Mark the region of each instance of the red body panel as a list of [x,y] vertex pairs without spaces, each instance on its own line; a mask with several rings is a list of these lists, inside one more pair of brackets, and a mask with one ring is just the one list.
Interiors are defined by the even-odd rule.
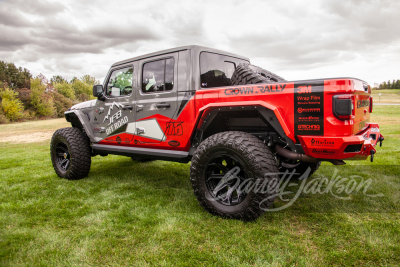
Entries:
[[[172,120],[161,115],[156,115],[144,119],[155,118],[159,121],[165,121],[159,124],[165,134],[165,140],[161,142],[153,142],[143,137],[139,137],[125,133],[102,140],[99,144],[108,144],[126,146],[184,151],[188,151],[191,145],[190,140],[196,128],[200,127],[203,122],[202,117],[212,110],[220,107],[263,106],[273,111],[278,119],[286,135],[294,142],[302,145],[305,154],[316,158],[333,159],[365,159],[376,144],[381,136],[378,125],[369,123],[369,108],[366,104],[369,100],[370,94],[364,91],[362,82],[354,79],[329,79],[316,84],[304,82],[295,83],[291,82],[285,83],[248,85],[197,90],[194,96],[187,103],[177,118]],[[341,94],[350,94],[354,96],[354,114],[351,119],[343,120],[336,118],[333,112],[333,96]],[[344,151],[348,145],[355,145],[362,144],[362,151],[346,153]],[[375,133],[375,139],[370,139],[370,133]],[[300,132],[307,132],[310,134],[297,134]],[[319,114],[314,116],[313,111]],[[314,135],[312,129],[316,130]],[[118,143],[116,138],[120,138]]]

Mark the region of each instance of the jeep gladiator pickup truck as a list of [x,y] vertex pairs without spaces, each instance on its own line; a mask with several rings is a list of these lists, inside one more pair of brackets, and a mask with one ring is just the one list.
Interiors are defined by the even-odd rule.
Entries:
[[[272,205],[278,186],[273,186],[289,172],[295,173],[300,178],[306,178],[316,171],[322,160],[337,165],[345,164],[343,160],[373,159],[377,143],[383,141],[378,124],[370,122],[372,107],[371,89],[367,83],[355,78],[342,78],[289,81],[264,69],[251,65],[248,58],[223,51],[197,46],[186,46],[149,54],[121,61],[112,65],[102,85],[95,85],[92,92],[97,99],[75,105],[65,112],[66,119],[73,127],[56,130],[50,146],[52,163],[58,176],[68,179],[79,179],[88,175],[92,156],[113,154],[131,157],[134,161],[165,160],[186,163],[191,161],[190,178],[195,195],[203,208],[214,215],[250,221],[257,218]],[[247,190],[251,184],[268,186],[268,190]]]

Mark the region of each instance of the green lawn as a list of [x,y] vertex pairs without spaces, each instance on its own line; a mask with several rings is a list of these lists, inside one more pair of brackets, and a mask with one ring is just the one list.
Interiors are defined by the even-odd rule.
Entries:
[[[348,161],[348,165],[338,167],[325,163],[311,179],[322,177],[332,177],[336,171],[342,178],[357,175],[356,180],[372,178],[372,182],[367,194],[384,194],[380,197],[368,197],[359,192],[350,194],[350,200],[340,200],[329,194],[302,194],[292,206],[282,211],[267,213],[255,222],[247,223],[214,217],[201,208],[192,192],[189,180],[189,165],[159,161],[144,163],[136,163],[126,157],[113,156],[93,158],[91,171],[88,178],[77,181],[70,181],[58,178],[53,170],[49,155],[49,141],[25,144],[0,143],[0,266],[77,266],[121,265],[198,266],[267,266],[317,266],[344,265],[373,266],[377,265],[396,266],[400,264],[400,106],[376,106],[371,120],[380,123],[385,139],[383,147],[378,149],[374,163],[367,161]],[[10,131],[28,135],[34,131],[51,130],[65,125],[64,120],[53,120],[53,129],[48,121],[29,124],[0,125],[0,137]],[[274,207],[283,207],[287,202],[278,199]]]
[[[400,89],[388,89],[386,90],[372,90],[372,94],[374,102],[379,103],[400,103]],[[381,93],[381,95],[379,98],[379,93]]]

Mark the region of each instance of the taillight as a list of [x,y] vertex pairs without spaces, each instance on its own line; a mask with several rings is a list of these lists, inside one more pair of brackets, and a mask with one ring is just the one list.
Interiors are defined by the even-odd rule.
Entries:
[[374,97],[370,96],[370,103],[369,108],[369,112],[372,113],[373,107],[373,98]]
[[333,104],[332,102],[333,110],[333,114],[339,119],[343,120],[347,120],[351,119],[355,117],[354,99],[354,95],[336,95],[334,96],[333,97]]

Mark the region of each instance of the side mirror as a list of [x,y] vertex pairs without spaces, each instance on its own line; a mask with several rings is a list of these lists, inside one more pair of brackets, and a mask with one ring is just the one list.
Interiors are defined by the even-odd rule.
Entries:
[[94,85],[93,88],[93,96],[98,97],[102,96],[103,94],[103,86],[98,84],[96,85]]

